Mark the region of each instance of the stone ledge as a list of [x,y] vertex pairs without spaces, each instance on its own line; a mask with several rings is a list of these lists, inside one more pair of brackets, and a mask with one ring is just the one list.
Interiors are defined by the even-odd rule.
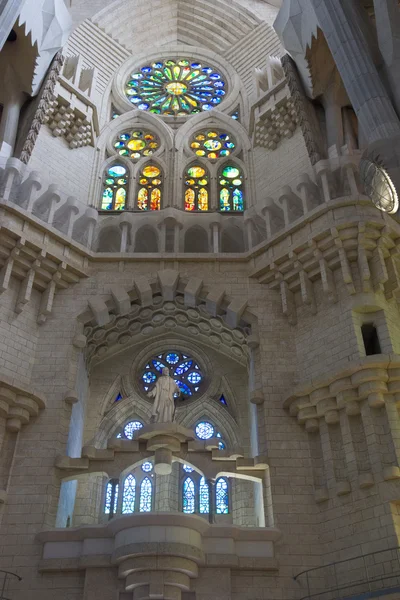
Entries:
[[6,427],[9,431],[18,432],[22,426],[28,423],[31,417],[37,417],[40,411],[46,407],[46,401],[44,396],[26,386],[16,385],[14,379],[2,376],[0,380],[0,415],[7,420]]

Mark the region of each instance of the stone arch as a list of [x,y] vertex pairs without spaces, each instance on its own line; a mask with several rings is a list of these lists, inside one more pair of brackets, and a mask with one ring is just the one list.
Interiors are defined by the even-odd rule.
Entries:
[[221,236],[221,252],[230,253],[241,253],[245,251],[245,242],[244,233],[243,229],[236,224],[231,222],[226,226],[222,229]]
[[193,405],[192,410],[189,404],[183,416],[182,409],[177,414],[177,421],[182,425],[190,429],[198,422],[202,420],[210,421],[218,427],[224,435],[224,440],[230,449],[234,449],[239,448],[242,444],[240,438],[239,427],[233,416],[226,411],[215,402],[209,401]]
[[159,251],[159,243],[158,234],[154,227],[148,225],[144,225],[136,231],[134,245],[134,252],[141,253],[155,253]]
[[207,232],[202,226],[196,225],[191,227],[185,232],[184,245],[184,252],[191,253],[199,253],[210,252],[209,243],[209,237]]
[[102,228],[98,233],[96,243],[96,252],[119,252],[121,247],[121,230],[115,225],[110,225]]

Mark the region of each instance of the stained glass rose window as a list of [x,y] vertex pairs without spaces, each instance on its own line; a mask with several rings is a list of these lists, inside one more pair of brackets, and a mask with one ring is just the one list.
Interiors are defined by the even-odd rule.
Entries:
[[132,161],[136,162],[143,156],[151,156],[160,146],[159,138],[152,132],[140,130],[136,130],[129,132],[124,132],[118,135],[113,145],[119,155],[129,157]]
[[147,362],[141,374],[140,383],[143,390],[146,394],[151,390],[158,379],[162,374],[163,368],[168,367],[171,378],[173,377],[180,390],[182,399],[186,399],[195,395],[200,392],[204,383],[204,376],[197,362],[190,356],[179,351],[173,350],[168,350],[166,352],[153,357]]
[[236,145],[232,138],[228,133],[222,131],[211,129],[213,130],[206,130],[198,132],[193,136],[190,145],[193,152],[198,156],[211,159],[216,159],[229,156],[235,148]]
[[226,93],[226,85],[220,73],[210,65],[182,58],[153,62],[132,73],[126,84],[125,93],[128,99],[136,108],[158,114],[180,116],[184,116],[210,110],[221,103]]

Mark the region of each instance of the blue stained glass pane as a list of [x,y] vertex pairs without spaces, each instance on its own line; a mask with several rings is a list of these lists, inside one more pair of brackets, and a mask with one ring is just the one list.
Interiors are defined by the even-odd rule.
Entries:
[[209,502],[209,487],[204,477],[200,478],[199,495],[199,508],[201,514],[208,514],[210,509]]
[[216,435],[216,437],[221,438],[222,438],[222,436],[220,432],[217,432]]
[[205,73],[210,74],[212,73],[212,68],[208,67],[205,67],[201,70]]
[[197,372],[191,372],[187,377],[190,383],[195,384],[199,384],[202,379],[201,375]]
[[221,441],[218,446],[219,450],[223,450],[226,449],[225,443]]
[[153,469],[153,465],[150,461],[146,461],[148,462],[143,463],[141,468],[142,468],[143,471],[149,473],[147,472],[151,472]]
[[181,392],[185,395],[191,396],[192,394],[192,393],[188,385],[179,380],[176,379],[175,382],[178,386]]
[[219,400],[223,405],[227,406],[227,402],[224,396],[225,395],[221,395],[220,399]]
[[155,382],[157,378],[156,374],[150,371],[151,372],[145,372],[142,377],[143,381],[148,384],[154,383]]
[[[199,69],[201,66],[201,64],[199,63],[192,63],[191,66],[193,69]],[[204,72],[204,69],[203,70]]]
[[142,482],[140,490],[140,512],[151,512],[152,502],[152,484],[149,478],[147,476]]
[[127,423],[124,428],[124,433],[127,439],[133,439],[134,433],[143,427],[142,423],[138,421],[133,421],[128,423]]
[[120,433],[116,436],[118,439],[122,438],[122,433]]
[[188,476],[183,483],[183,503],[182,501],[183,512],[187,514],[193,514],[195,511],[195,486],[193,480]]
[[122,399],[122,397],[121,393],[118,393],[118,394],[115,399],[115,402],[117,402]]
[[223,96],[225,95],[225,91],[220,89],[221,90],[217,90],[216,89],[215,94],[219,96]]
[[179,363],[179,355],[175,353],[168,353],[166,356],[166,361],[170,364],[176,364],[178,361]]
[[219,88],[225,87],[223,86],[225,85],[223,81],[215,81],[214,86],[214,87]]
[[138,109],[143,110],[147,110],[149,108],[149,104],[145,103],[143,103],[138,105]]
[[208,104],[204,104],[202,107],[203,110],[211,110],[213,108],[212,105]]
[[237,211],[243,211],[244,207],[243,200],[243,193],[240,189],[235,189],[233,192],[233,209]]
[[166,366],[165,364],[160,361],[152,360],[154,361],[152,361],[155,368],[161,373],[162,373],[163,368],[167,367]]
[[125,480],[124,484],[123,493],[122,510],[122,514],[129,514],[134,512],[135,508],[135,495],[136,481],[134,476],[130,474]]
[[215,494],[216,492],[216,514],[229,514],[229,500],[228,483],[225,478],[219,478],[216,483]]
[[140,70],[144,73],[151,73],[152,71],[152,67],[148,66],[144,67]]
[[187,372],[191,367],[193,363],[194,362],[190,360],[180,364],[176,369],[174,373],[174,376],[177,376],[182,375],[182,374]]
[[198,438],[204,440],[210,439],[214,436],[215,430],[212,424],[208,422],[199,422],[195,429],[195,432]]
[[213,73],[210,75],[210,79],[215,80],[219,80],[221,78],[219,74],[215,73]]
[[194,472],[193,471],[194,469],[188,465],[184,464],[183,466],[183,470],[188,473]]

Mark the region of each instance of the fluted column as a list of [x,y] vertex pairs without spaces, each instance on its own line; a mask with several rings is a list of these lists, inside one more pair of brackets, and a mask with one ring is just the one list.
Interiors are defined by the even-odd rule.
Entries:
[[390,137],[400,133],[400,123],[388,94],[383,84],[372,58],[368,41],[365,37],[359,12],[360,8],[355,0],[311,0],[311,2],[336,64],[363,131],[370,143],[380,139]]

